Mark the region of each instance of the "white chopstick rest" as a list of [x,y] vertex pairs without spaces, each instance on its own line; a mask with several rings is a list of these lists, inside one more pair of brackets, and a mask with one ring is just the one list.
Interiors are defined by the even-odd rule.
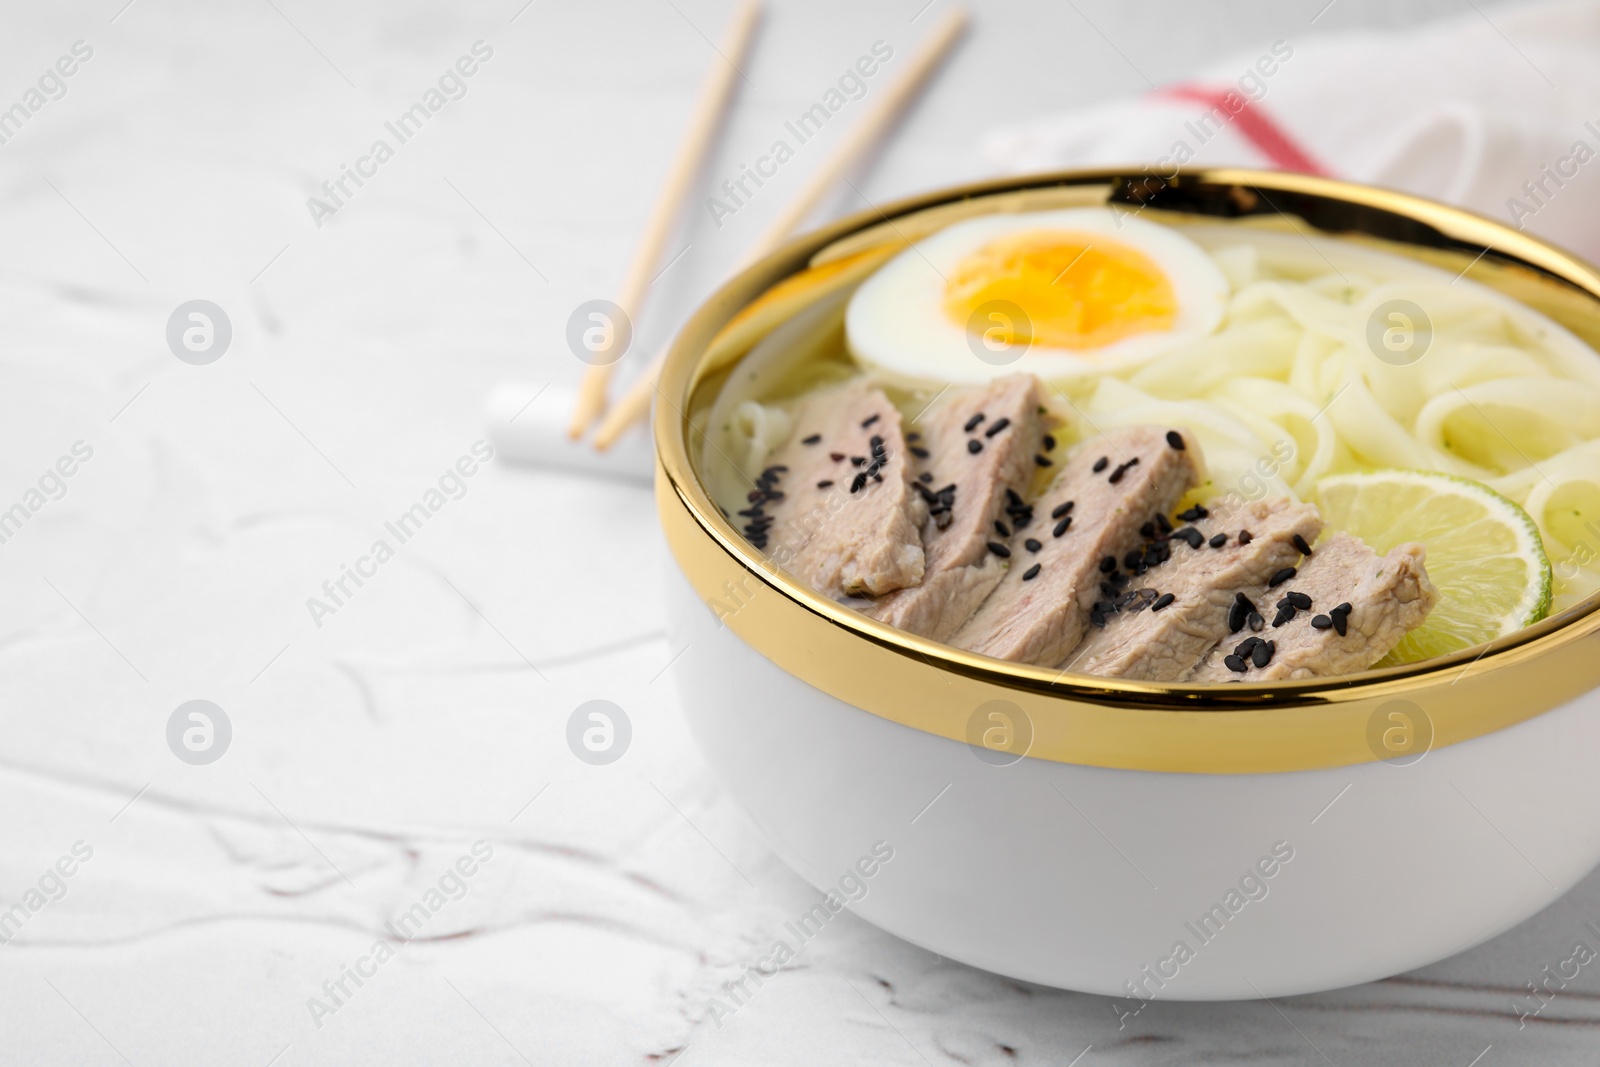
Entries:
[[639,427],[626,433],[611,450],[601,454],[584,442],[571,440],[565,429],[577,394],[571,387],[510,383],[492,389],[486,406],[490,441],[499,460],[583,473],[605,475],[644,486],[653,484],[654,454],[646,428]]

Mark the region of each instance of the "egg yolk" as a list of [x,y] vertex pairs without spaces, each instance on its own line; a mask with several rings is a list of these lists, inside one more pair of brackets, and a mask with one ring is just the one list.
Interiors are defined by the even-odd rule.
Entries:
[[[1032,231],[1000,237],[962,258],[947,280],[944,292],[944,312],[959,325],[980,330],[996,342],[1039,345],[1076,350],[1096,349],[1137,334],[1171,330],[1179,310],[1173,287],[1164,272],[1144,253],[1099,233]],[[986,316],[981,323],[971,322],[980,307],[990,301],[1006,301],[1023,310],[1022,317],[1000,311]]]

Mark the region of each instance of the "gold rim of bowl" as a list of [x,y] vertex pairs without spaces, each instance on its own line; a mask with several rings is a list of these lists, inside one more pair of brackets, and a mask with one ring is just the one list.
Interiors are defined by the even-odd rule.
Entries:
[[[1204,686],[1131,682],[1004,662],[917,637],[872,620],[800,584],[754,550],[708,497],[691,460],[702,436],[693,424],[739,357],[785,314],[769,292],[790,296],[808,267],[825,276],[859,275],[911,240],[964,215],[1110,202],[1130,212],[1149,208],[1175,221],[1232,222],[1351,238],[1456,269],[1535,306],[1594,346],[1600,343],[1600,276],[1583,261],[1544,242],[1469,212],[1396,192],[1316,177],[1238,169],[1212,169],[1158,178],[1132,170],[1068,171],[966,185],[875,207],[790,241],[728,282],[701,307],[678,335],[661,374],[653,416],[658,509],[668,544],[689,583],[722,625],[791,675],[864,711],[915,729],[970,744],[987,763],[1002,764],[1024,758],[1124,769],[1222,774],[1278,772],[1381,761],[1404,767],[1436,748],[1482,736],[1553,709],[1600,685],[1600,593],[1529,628],[1474,649],[1418,663],[1334,679]],[[744,693],[751,717],[764,714],[762,693]]]

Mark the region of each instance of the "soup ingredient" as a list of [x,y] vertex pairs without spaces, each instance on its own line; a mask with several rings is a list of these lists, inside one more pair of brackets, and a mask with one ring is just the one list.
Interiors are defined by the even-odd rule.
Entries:
[[[906,631],[946,641],[991,592],[1004,573],[1001,558],[987,548],[994,537],[1009,538],[1026,524],[1014,505],[1028,489],[1044,433],[1038,381],[1030,375],[1011,375],[982,386],[955,390],[920,419],[920,437],[912,446],[917,470],[933,475],[927,483],[913,482],[931,511],[921,531],[926,567],[921,584],[887,595],[866,610],[869,615]],[[969,455],[967,443],[982,439],[988,447]]]
[[1168,427],[1141,426],[1120,430],[1085,443],[1068,460],[1036,505],[1056,512],[1071,504],[1042,542],[1039,552],[1026,554],[1027,564],[1010,567],[992,594],[951,640],[958,646],[998,658],[1047,666],[1060,663],[1082,638],[1093,604],[1099,600],[1103,561],[1109,560],[1113,568],[1126,553],[1140,554],[1128,564],[1137,568],[1143,558],[1141,526],[1154,526],[1199,479],[1195,449],[1174,447],[1166,438]]
[[859,359],[888,373],[915,381],[976,382],[1023,370],[1050,380],[1130,367],[1214,332],[1221,319],[1230,287],[1212,257],[1175,230],[1100,207],[990,216],[962,221],[922,240],[882,266],[852,296],[845,315],[848,346]]
[[1136,248],[1086,233],[1060,230],[1030,230],[996,238],[961,259],[944,286],[945,317],[958,324],[965,323],[981,305],[991,301],[1009,301],[1024,309],[1029,318],[996,326],[994,336],[1006,344],[1026,346],[1036,342],[1042,346],[1073,350],[1098,349],[1139,333],[1172,330],[1179,309],[1173,286],[1156,262]]
[[1550,606],[1552,575],[1537,526],[1519,506],[1480,483],[1441,474],[1400,469],[1325,477],[1316,486],[1316,499],[1331,525],[1361,538],[1380,552],[1413,540],[1427,545],[1429,574],[1439,593],[1439,602],[1425,623],[1403,639],[1385,664],[1407,662],[1459,651],[1505,635],[1545,618]]
[[[1189,526],[1173,531],[1171,558],[1151,565],[1136,588],[1120,592],[1108,584],[1094,610],[1100,621],[1064,665],[1069,670],[1149,681],[1179,681],[1191,672],[1211,649],[1247,624],[1249,612],[1275,598],[1267,591],[1271,580],[1286,569],[1292,574],[1306,553],[1301,549],[1321,533],[1323,520],[1314,506],[1279,499],[1239,504],[1215,504]],[[1166,599],[1169,606],[1159,612],[1142,610],[1161,604]],[[1248,529],[1251,537],[1242,539],[1239,532]]]
[[749,505],[738,516],[758,525],[756,544],[796,577],[829,596],[878,595],[921,582],[925,565],[920,530],[929,510],[914,488],[899,414],[883,392],[860,378],[810,395],[795,413],[791,436],[776,452],[747,498]]
[[1425,553],[1421,544],[1400,544],[1381,557],[1357,537],[1335,532],[1304,562],[1280,603],[1283,623],[1231,647],[1224,641],[1187,680],[1197,682],[1268,681],[1334,676],[1364,670],[1380,660],[1426,620],[1439,597],[1424,566]]

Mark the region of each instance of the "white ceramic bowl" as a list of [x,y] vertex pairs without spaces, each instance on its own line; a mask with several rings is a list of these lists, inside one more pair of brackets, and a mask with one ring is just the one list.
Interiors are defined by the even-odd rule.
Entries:
[[[1535,306],[1593,344],[1600,335],[1600,280],[1588,266],[1506,228],[1437,204],[1327,180],[1245,171],[1209,171],[1154,185],[1142,176],[1086,171],[949,190],[862,215],[792,243],[723,288],[683,331],[664,372],[656,419],[660,516],[679,569],[669,580],[680,701],[704,755],[791,867],[876,925],[939,954],[1020,979],[1118,997],[1121,1012],[1153,999],[1226,999],[1297,994],[1381,978],[1451,955],[1519,923],[1571,887],[1600,860],[1600,778],[1590,766],[1600,747],[1600,615],[1593,600],[1472,653],[1333,681],[1208,687],[1156,686],[1056,673],[987,659],[897,632],[802,588],[752,550],[711,503],[695,473],[698,427],[737,360],[816,291],[862,275],[902,242],[964,213],[1121,200],[1159,219],[1162,211],[1345,233],[1458,270]],[[1010,732],[994,744],[982,735],[997,724]]]

